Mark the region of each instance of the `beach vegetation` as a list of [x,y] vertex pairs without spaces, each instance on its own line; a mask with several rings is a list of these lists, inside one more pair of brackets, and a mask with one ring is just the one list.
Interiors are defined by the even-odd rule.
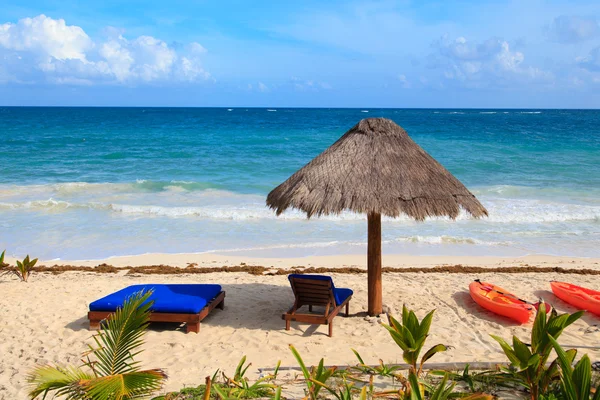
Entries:
[[436,354],[448,350],[447,346],[443,344],[438,344],[427,350],[420,360],[418,365],[419,356],[427,339],[433,318],[434,310],[428,313],[420,322],[413,311],[403,306],[401,322],[397,320],[391,315],[388,317],[389,321],[389,325],[381,324],[386,328],[397,345],[402,349],[404,361],[416,372],[417,376],[421,375],[424,363]]
[[450,380],[450,374],[448,373],[444,374],[442,380],[434,384],[425,382],[421,385],[424,390],[417,390],[419,387],[419,382],[416,375],[413,371],[409,376],[412,390],[410,400],[446,400],[456,398],[460,398],[464,400],[492,400],[494,397],[488,394],[479,392],[468,395],[464,395],[463,393],[456,390],[457,382]]
[[384,377],[389,377],[395,379],[402,379],[402,376],[399,374],[400,366],[396,365],[388,365],[384,363],[380,358],[379,365],[375,366],[371,366],[366,364],[363,359],[360,355],[355,349],[351,349],[359,361],[358,365],[351,367],[352,369],[361,373],[365,375],[374,375]]
[[94,342],[83,356],[83,366],[64,366],[52,365],[38,366],[29,374],[27,379],[31,388],[29,394],[31,400],[41,396],[45,399],[49,393],[75,400],[98,400],[102,399],[123,400],[143,398],[159,390],[167,376],[161,369],[142,369],[135,357],[141,353],[144,342],[143,337],[149,323],[150,309],[152,303],[149,299],[151,291],[136,293],[126,300],[123,306],[101,323],[101,330],[93,336]]
[[341,400],[351,400],[356,398],[355,396],[357,393],[360,400],[367,400],[367,386],[363,386],[362,389],[355,389],[355,383],[350,381],[345,375],[341,376],[342,383],[336,387],[332,387],[318,381],[314,381],[315,384],[323,388],[331,394],[334,399]]
[[[554,310],[547,312],[543,302],[539,307],[532,329],[530,343],[526,343],[514,336],[511,344],[497,336],[491,336],[499,343],[509,362],[508,366],[498,366],[497,370],[472,372],[467,364],[461,372],[425,371],[424,365],[434,355],[448,348],[444,345],[435,345],[421,356],[430,328],[433,315],[432,310],[420,322],[414,312],[404,307],[401,322],[389,317],[390,324],[384,326],[399,347],[408,366],[388,365],[381,360],[378,365],[368,365],[356,350],[351,349],[359,363],[348,367],[326,366],[323,358],[314,366],[308,367],[295,347],[289,346],[302,374],[288,379],[279,377],[280,361],[271,372],[253,381],[247,377],[251,364],[244,355],[230,375],[218,370],[201,385],[154,397],[153,400],[217,400],[265,398],[279,400],[285,397],[283,387],[290,384],[303,391],[305,400],[329,399],[346,400],[362,400],[384,398],[403,400],[492,400],[498,393],[497,388],[508,389],[516,399],[524,395],[533,400],[600,400],[600,388],[589,358],[586,354],[576,362],[576,350],[564,350],[557,341],[564,330],[582,316],[582,312],[560,315]],[[75,400],[119,400],[146,398],[161,388],[167,375],[160,369],[143,370],[134,358],[139,352],[149,320],[150,292],[140,292],[128,299],[122,308],[102,323],[100,332],[94,336],[94,343],[84,355],[84,366],[39,366],[28,376],[31,400],[51,394]],[[558,355],[554,361],[548,362],[553,351]],[[400,368],[409,368],[406,376],[400,372]]]
[[0,270],[2,274],[14,275],[18,277],[22,282],[27,282],[38,260],[38,258],[31,260],[28,254],[22,261],[17,260],[16,263],[17,265],[13,267],[5,263],[4,264],[4,260],[5,250],[0,257]]
[[[513,335],[512,346],[503,339],[497,336],[491,335],[500,345],[511,365],[503,370],[508,380],[512,380],[517,384],[524,387],[529,391],[531,400],[538,400],[548,393],[559,378],[559,362],[557,358],[548,365],[548,360],[554,347],[553,344],[567,327],[580,318],[584,312],[580,311],[573,314],[565,314],[559,315],[554,309],[548,314],[544,303],[541,303],[537,311],[531,334],[531,344],[526,344],[517,337]],[[565,361],[572,363],[576,354],[576,350],[567,350],[565,354]]]
[[238,364],[233,374],[230,376],[218,369],[211,377],[206,377],[205,383],[196,387],[185,388],[177,392],[172,392],[153,398],[153,400],[198,400],[221,399],[245,399],[268,398],[272,396],[277,397],[277,388],[281,397],[281,390],[276,385],[272,383],[277,377],[280,365],[280,361],[276,366],[273,373],[260,378],[252,383],[245,375],[252,363],[246,363],[246,356],[244,356]]
[[312,400],[317,400],[320,391],[323,387],[327,387],[326,382],[336,374],[337,367],[335,366],[327,368],[324,365],[324,360],[322,357],[317,367],[307,368],[301,356],[294,346],[290,344],[290,349],[299,365],[304,377],[306,386],[305,393],[307,397]]
[[38,258],[31,260],[28,254],[23,261],[16,260],[17,266],[13,272],[22,280],[20,281],[26,282],[31,274],[38,260]]
[[560,368],[560,376],[561,398],[567,400],[589,400],[592,395],[594,400],[600,400],[600,386],[592,390],[592,371],[591,362],[586,353],[573,367],[573,356],[564,350],[552,336],[548,336],[548,339],[551,343],[557,355],[558,364]]
[[514,388],[514,385],[509,382],[511,379],[511,375],[495,370],[487,370],[474,372],[470,370],[470,365],[466,364],[462,371],[453,372],[444,370],[433,370],[428,373],[431,376],[443,376],[448,375],[449,379],[465,388],[466,391],[473,393],[492,393],[499,388]]

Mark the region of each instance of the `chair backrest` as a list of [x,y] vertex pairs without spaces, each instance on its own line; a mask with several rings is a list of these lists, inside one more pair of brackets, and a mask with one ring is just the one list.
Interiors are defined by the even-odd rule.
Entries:
[[330,277],[321,275],[309,275],[293,274],[288,276],[290,282],[295,296],[298,303],[304,305],[327,306],[327,305],[336,306],[336,302],[334,294],[334,287],[332,279]]

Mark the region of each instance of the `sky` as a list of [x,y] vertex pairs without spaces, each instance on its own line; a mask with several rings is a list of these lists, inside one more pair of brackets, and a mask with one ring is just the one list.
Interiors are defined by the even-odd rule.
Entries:
[[522,108],[600,108],[600,1],[525,0],[403,1],[329,1],[201,0],[139,1],[3,0],[0,9],[0,105],[121,106],[315,107]]

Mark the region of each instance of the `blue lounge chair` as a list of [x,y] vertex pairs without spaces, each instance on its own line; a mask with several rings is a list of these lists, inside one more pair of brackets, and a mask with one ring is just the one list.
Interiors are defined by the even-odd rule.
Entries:
[[[290,330],[291,321],[305,322],[311,324],[325,324],[329,326],[329,336],[332,337],[333,325],[333,319],[345,305],[346,308],[345,313],[347,317],[349,313],[349,302],[353,294],[352,289],[340,288],[335,288],[331,277],[322,275],[314,275],[292,274],[288,276],[295,298],[294,304],[288,312],[282,315],[282,319],[286,320],[286,330]],[[312,312],[313,306],[325,306],[324,314],[298,314],[297,310],[305,305],[309,307],[309,312]]]
[[210,284],[147,284],[145,285],[132,285],[93,302],[89,306],[88,318],[90,322],[90,329],[99,329],[101,321],[105,319],[118,308],[122,307],[124,301],[136,292],[153,290],[153,294],[148,298],[154,302],[151,307],[150,321],[163,322],[175,322],[186,323],[188,333],[192,331],[198,333],[200,328],[200,322],[216,307],[223,309],[225,294],[220,285]]

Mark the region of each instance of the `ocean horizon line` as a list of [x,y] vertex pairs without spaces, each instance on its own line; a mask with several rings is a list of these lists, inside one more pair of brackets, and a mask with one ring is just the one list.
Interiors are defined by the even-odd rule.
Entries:
[[93,109],[111,108],[130,109],[205,109],[209,110],[220,109],[229,110],[242,109],[265,110],[273,109],[324,110],[428,110],[513,110],[517,111],[526,110],[557,111],[599,111],[600,108],[558,108],[536,107],[382,107],[374,106],[352,107],[324,106],[320,107],[312,106],[238,106],[233,105],[225,106],[181,106],[175,105],[171,106],[161,105],[149,105],[147,106],[141,105],[41,105],[0,105],[0,108],[29,108],[33,109],[38,108],[69,108],[84,109],[88,108]]

